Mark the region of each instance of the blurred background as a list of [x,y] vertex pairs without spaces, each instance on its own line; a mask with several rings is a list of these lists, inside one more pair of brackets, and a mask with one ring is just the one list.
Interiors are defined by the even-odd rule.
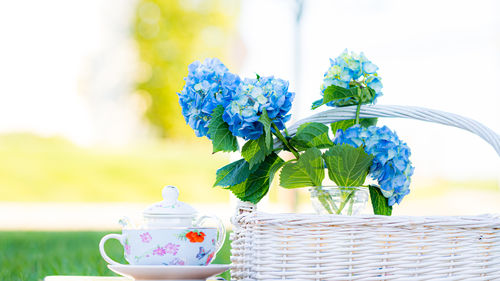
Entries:
[[[146,206],[161,199],[161,187],[167,184],[179,186],[181,193],[180,199],[191,204],[201,212],[217,214],[228,224],[236,202],[230,193],[212,186],[218,168],[239,157],[235,154],[213,154],[208,139],[197,138],[182,117],[176,93],[182,89],[188,66],[192,61],[212,57],[219,57],[233,73],[248,77],[273,75],[290,81],[290,88],[297,93],[292,111],[292,123],[311,114],[310,104],[320,97],[320,84],[330,61],[344,50],[361,51],[380,68],[384,95],[377,103],[422,106],[455,113],[472,118],[500,133],[500,83],[500,3],[494,0],[468,1],[434,1],[358,0],[354,1],[288,0],[119,0],[101,1],[24,0],[0,2],[0,163],[0,280],[37,280],[52,274],[111,274],[99,257],[96,244],[105,230],[119,231],[118,219],[125,215],[137,219]],[[471,215],[500,212],[500,158],[488,144],[469,132],[418,121],[381,119],[378,124],[389,125],[412,149],[412,160],[416,168],[411,187],[412,191],[394,211],[394,215]],[[307,190],[291,191],[282,189],[275,185],[259,208],[274,212],[311,212]],[[60,256],[70,245],[80,245],[81,249],[73,252],[74,258],[61,261]],[[36,265],[30,271],[22,268],[27,262]],[[219,256],[219,262],[228,262],[226,254]],[[119,257],[119,245],[112,245]]]

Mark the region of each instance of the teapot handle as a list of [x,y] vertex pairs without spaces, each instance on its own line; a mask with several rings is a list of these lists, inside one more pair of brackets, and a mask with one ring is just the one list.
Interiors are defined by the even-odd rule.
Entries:
[[122,265],[122,264],[115,261],[108,256],[105,251],[104,246],[105,242],[109,239],[117,239],[123,246],[123,235],[119,234],[106,234],[101,240],[99,244],[99,248],[101,255],[105,261],[112,265]]
[[226,231],[225,227],[223,223],[217,216],[211,215],[205,215],[203,216],[202,216],[198,219],[197,220],[194,225],[197,226],[201,225],[204,221],[208,219],[212,219],[216,221],[217,225],[217,231],[218,233],[216,247],[216,252],[218,252],[221,248],[224,243],[226,235]]

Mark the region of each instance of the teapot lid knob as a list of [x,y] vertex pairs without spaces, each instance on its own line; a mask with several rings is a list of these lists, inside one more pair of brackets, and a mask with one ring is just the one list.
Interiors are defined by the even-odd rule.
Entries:
[[180,201],[178,201],[179,191],[177,187],[168,185],[162,189],[162,194],[163,200],[152,205],[145,209],[143,213],[146,216],[153,216],[157,218],[160,216],[169,216],[167,217],[176,216],[193,216],[196,214],[196,210],[188,204]]
[[162,193],[163,201],[168,204],[175,204],[178,200],[179,192],[177,188],[177,187],[169,185],[163,188]]

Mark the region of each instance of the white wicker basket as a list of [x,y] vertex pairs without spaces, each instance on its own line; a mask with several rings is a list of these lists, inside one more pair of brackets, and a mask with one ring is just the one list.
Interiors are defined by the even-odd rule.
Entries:
[[[500,280],[500,217],[490,215],[454,217],[447,216],[417,217],[394,216],[390,217],[371,215],[353,216],[303,214],[269,214],[256,211],[256,205],[240,202],[236,214],[232,220],[234,227],[232,235],[232,264],[231,275],[233,280],[313,280],[317,281],[332,280]],[[476,121],[453,114],[418,107],[382,106],[363,106],[360,113],[360,118],[381,117],[395,117],[410,118],[453,126],[468,130],[478,135],[492,145],[500,156],[500,136]],[[316,122],[329,123],[340,120],[353,118],[356,109],[352,107],[343,107],[322,112],[300,121],[289,128],[289,133],[294,134],[299,125],[306,122]]]

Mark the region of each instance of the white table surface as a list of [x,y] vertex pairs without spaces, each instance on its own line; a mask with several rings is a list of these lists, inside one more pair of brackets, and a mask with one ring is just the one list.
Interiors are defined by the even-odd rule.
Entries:
[[[135,280],[129,278],[123,277],[108,277],[88,276],[48,276],[44,278],[44,281],[133,281]],[[216,277],[212,277],[212,278],[207,279],[207,281],[217,281]]]
[[129,278],[123,277],[108,277],[88,276],[48,276],[44,278],[44,281],[132,281],[134,280]]

